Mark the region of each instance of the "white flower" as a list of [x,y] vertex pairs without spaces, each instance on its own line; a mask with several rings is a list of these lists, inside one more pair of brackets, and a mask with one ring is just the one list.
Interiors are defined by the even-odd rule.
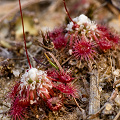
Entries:
[[[24,88],[25,86],[26,88],[26,90],[29,86],[31,87],[28,89],[33,90],[36,88],[36,85],[39,89],[39,87],[43,87],[43,85],[46,85],[50,87],[51,89],[52,87],[51,81],[47,78],[47,76],[46,72],[41,70],[37,70],[36,68],[31,68],[30,70],[25,72],[25,75],[24,73],[21,79],[21,84],[20,85],[21,89],[20,93]],[[42,84],[41,82],[42,80]]]
[[[78,30],[83,30],[84,29],[84,25],[88,25],[86,26],[86,30],[89,30],[87,31],[91,30],[95,30],[97,28],[95,22],[91,21],[88,17],[83,14],[82,13],[79,17],[73,18],[73,21],[79,25],[80,27],[79,28],[75,28],[75,30],[80,31]],[[74,22],[70,22],[67,26],[66,30],[71,31],[73,31],[73,29],[72,29],[74,24],[72,23]]]
[[28,71],[28,75],[31,80],[35,81],[37,79],[37,75],[38,71],[36,68],[32,68]]

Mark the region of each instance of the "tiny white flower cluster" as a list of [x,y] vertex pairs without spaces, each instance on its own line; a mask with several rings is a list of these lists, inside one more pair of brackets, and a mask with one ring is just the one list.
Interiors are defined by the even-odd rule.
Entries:
[[37,79],[38,70],[35,68],[33,68],[29,70],[28,73],[29,78],[34,81]]
[[[50,81],[47,77],[47,76],[46,72],[41,70],[37,70],[36,68],[32,68],[27,72],[26,70],[25,74],[23,74],[20,82],[21,82],[20,86],[22,91],[23,90],[25,86],[26,88],[27,89],[29,85],[30,85],[29,91],[30,90],[34,90],[36,88],[36,84],[38,88],[39,86],[41,89],[42,85],[47,85],[45,84],[49,85],[50,88],[52,88],[52,85],[50,84],[51,85],[47,84],[51,82]],[[42,80],[42,84],[41,82]]]
[[[87,24],[86,29],[89,30],[95,30],[97,28],[95,23],[88,18],[88,17],[83,14],[82,13],[79,17],[73,18],[73,21],[79,25],[81,27],[77,28],[74,29],[78,31],[83,29],[85,24]],[[72,22],[70,22],[67,26],[66,30],[69,31],[73,31],[73,29],[74,23]]]

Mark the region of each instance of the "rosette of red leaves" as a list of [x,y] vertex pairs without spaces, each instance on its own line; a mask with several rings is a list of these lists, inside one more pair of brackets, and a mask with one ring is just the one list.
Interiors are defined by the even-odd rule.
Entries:
[[52,80],[54,83],[54,87],[60,91],[61,92],[67,95],[67,96],[71,96],[70,95],[74,97],[77,97],[77,90],[74,85],[71,84],[71,81],[74,79],[69,75],[71,74],[67,74],[69,73],[62,71],[64,72],[58,71],[52,70],[54,71],[49,71],[47,72],[48,78]]
[[[45,72],[46,71],[37,70],[36,68],[32,68],[24,73],[22,77],[20,81],[21,82],[16,83],[12,89],[9,96],[12,100],[11,101],[11,107],[9,112],[13,119],[18,120],[16,119],[21,119],[26,115],[27,115],[26,109],[30,106],[34,104],[35,105],[39,105],[39,101],[42,100],[44,101],[49,108],[49,109],[54,111],[58,110],[63,106],[64,98],[70,96],[77,97],[77,90],[74,85],[70,84],[73,79],[68,73],[63,71],[64,72],[56,71],[56,70]],[[31,75],[32,73],[32,77]],[[34,76],[36,77],[33,77]]]
[[95,47],[92,42],[89,41],[89,39],[86,39],[88,38],[83,36],[80,38],[77,36],[74,37],[74,42],[76,43],[73,44],[72,51],[73,55],[77,58],[81,60],[84,59],[87,61],[88,59],[89,61],[91,57],[92,60],[95,55],[96,54]]
[[49,32],[49,37],[52,41],[54,45],[54,47],[58,50],[64,48],[67,44],[67,38],[65,37],[65,33],[63,28],[59,28],[57,29],[56,29],[51,32]]
[[93,34],[93,36],[96,42],[102,51],[103,50],[111,49],[117,46],[119,42],[120,38],[118,35],[113,32],[113,33],[109,30],[111,29],[109,29],[105,26],[101,25],[97,25],[97,28],[96,33]]

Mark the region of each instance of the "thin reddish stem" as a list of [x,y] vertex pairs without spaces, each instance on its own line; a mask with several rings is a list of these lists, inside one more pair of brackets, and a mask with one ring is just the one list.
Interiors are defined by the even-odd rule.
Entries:
[[70,20],[75,24],[77,24],[71,19],[73,18],[71,18],[66,6],[65,0],[63,0],[64,6],[67,14]]
[[19,4],[21,17],[22,24],[23,30],[23,34],[25,47],[26,54],[27,58],[30,68],[32,68],[29,58],[26,45],[26,41],[25,37],[24,26],[23,17],[22,13],[21,4],[20,0],[19,0]]

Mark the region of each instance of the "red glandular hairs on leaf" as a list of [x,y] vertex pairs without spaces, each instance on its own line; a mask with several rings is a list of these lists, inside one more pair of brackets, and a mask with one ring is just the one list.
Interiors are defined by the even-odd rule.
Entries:
[[112,41],[114,44],[118,44],[120,39],[120,37],[111,33],[110,32],[108,37],[106,37],[110,40],[108,41]]
[[12,100],[13,99],[17,96],[16,95],[18,92],[19,91],[18,88],[20,84],[19,82],[14,85],[16,86],[14,86],[9,94],[9,96]]
[[24,97],[19,100],[19,105],[24,108],[24,107],[28,107],[30,105],[30,101],[29,98],[26,98]]
[[55,87],[61,91],[63,93],[67,94],[69,96],[70,95],[76,98],[78,97],[78,93],[76,87],[75,89],[75,85],[74,87],[73,85],[69,83],[70,84],[65,84],[61,83],[55,86]]
[[[72,86],[70,82],[74,79],[67,73],[65,72],[52,71],[48,71],[47,74],[49,79],[50,79],[54,82],[55,80],[54,87],[60,91],[61,92],[67,95],[70,95],[74,97],[77,97],[77,90],[73,84]],[[61,83],[58,83],[59,82]]]
[[98,42],[98,46],[99,44],[100,49],[104,50],[111,49],[112,45],[112,43],[105,38],[101,38]]
[[101,25],[97,25],[97,28],[98,30],[104,32],[102,33],[106,33],[107,32],[108,34],[108,28],[105,26]]
[[62,106],[62,100],[58,97],[53,97],[47,100],[47,104],[50,109],[50,110],[55,111],[59,110]]
[[12,103],[11,105],[10,112],[9,112],[12,117],[13,120],[23,120],[23,118],[25,115],[26,108],[22,106],[19,104],[20,100],[20,99],[18,96]]
[[54,45],[56,49],[61,49],[65,47],[67,43],[67,41],[64,35],[60,35],[55,39],[53,41]]
[[98,25],[97,28],[98,32],[97,30],[98,36],[96,37],[93,35],[96,41],[101,49],[104,50],[110,49],[116,46],[117,46],[118,42],[119,44],[120,37],[118,36],[116,35],[118,34],[112,33],[111,32],[107,27],[100,25],[102,26]]
[[29,91],[29,87],[26,91],[25,89],[24,92],[22,90],[21,96],[19,96],[20,101],[19,99],[19,105],[23,107],[24,109],[24,107],[28,107],[30,104],[30,100],[31,96]]
[[72,81],[73,79],[70,75],[70,74],[65,72],[51,71],[47,71],[47,74],[50,79],[54,81],[65,83],[68,83]]
[[83,59],[87,60],[86,61],[90,59],[91,57],[93,59],[94,54],[96,53],[92,44],[93,43],[91,43],[87,41],[82,38],[83,39],[75,39],[75,43],[74,43],[73,47],[72,51],[73,49],[73,55],[77,58],[82,60]]
[[56,28],[51,32],[49,32],[49,37],[53,40],[57,37],[62,34],[63,35],[64,34],[63,30],[65,29],[61,28]]
[[64,48],[67,44],[67,38],[66,38],[64,33],[63,28],[58,28],[60,29],[55,29],[55,30],[49,33],[49,36],[53,43],[54,43],[54,47],[59,50],[60,49]]

